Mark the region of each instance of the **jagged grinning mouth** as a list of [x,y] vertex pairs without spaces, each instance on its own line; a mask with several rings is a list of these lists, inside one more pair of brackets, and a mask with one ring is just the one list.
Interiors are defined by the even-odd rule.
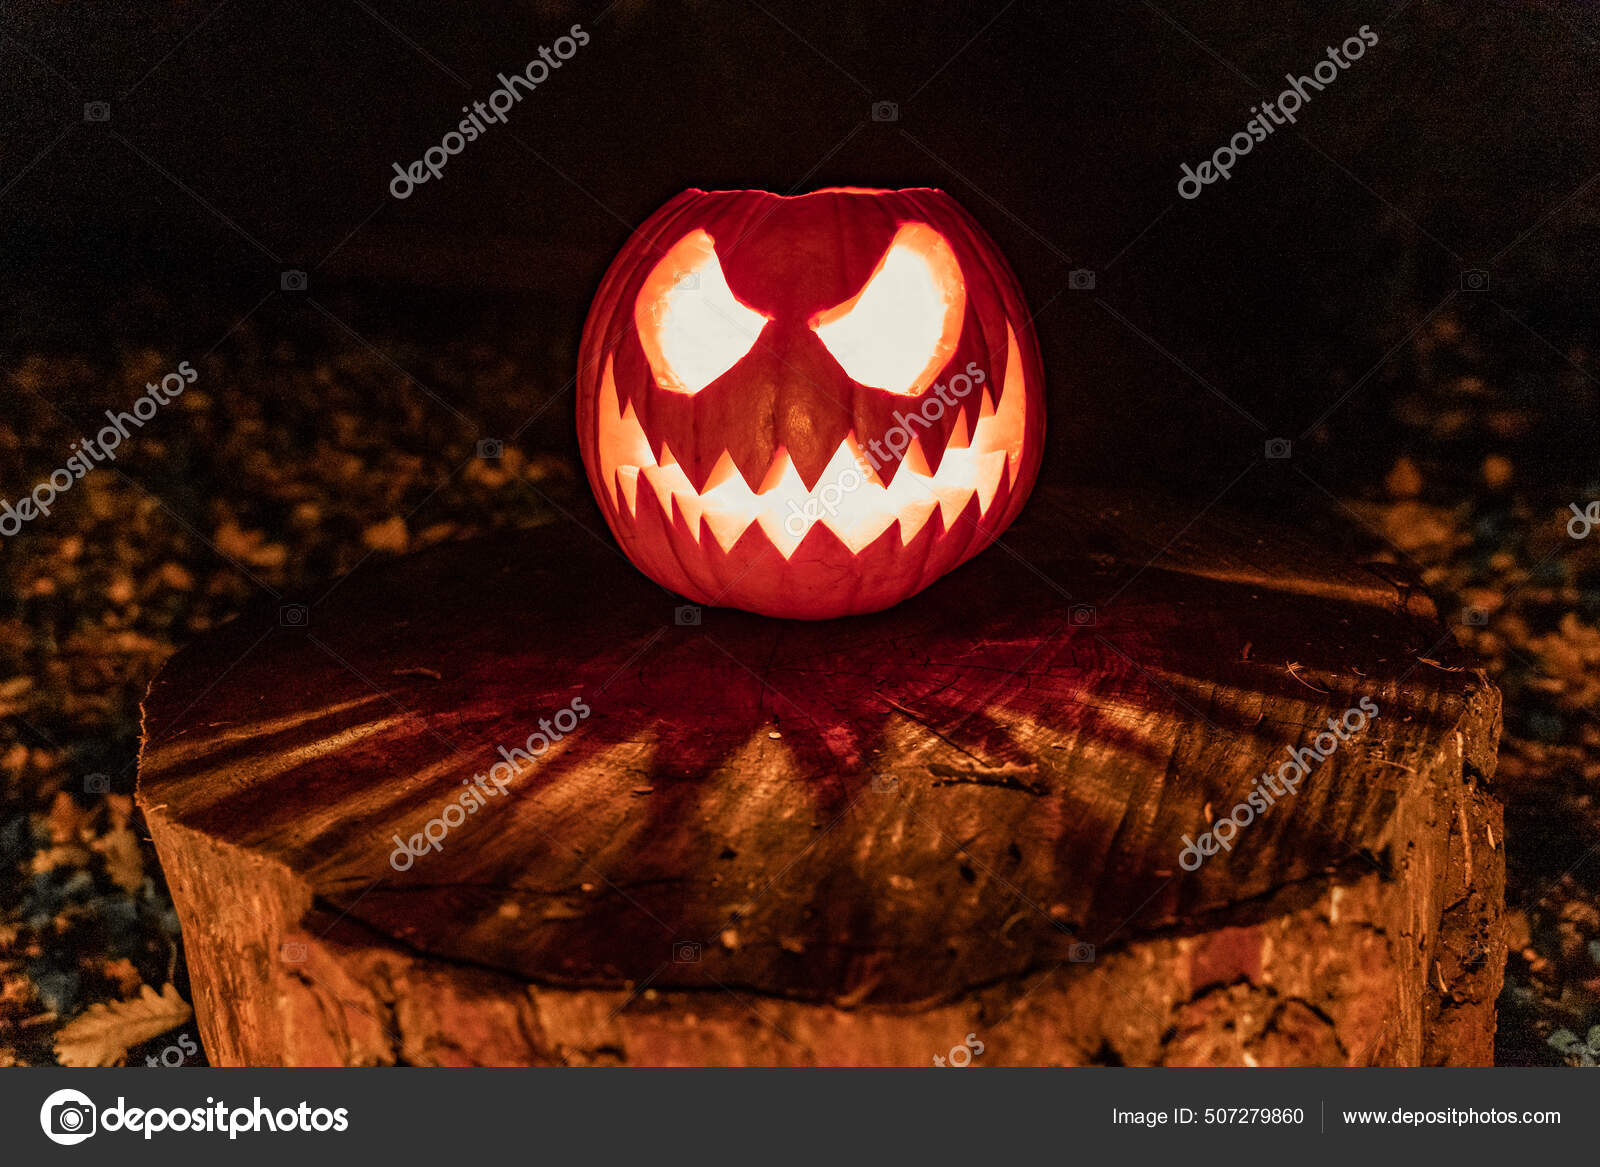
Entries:
[[667,445],[658,460],[631,404],[622,412],[608,358],[599,399],[598,443],[600,475],[614,508],[625,498],[629,517],[637,518],[640,479],[653,491],[668,517],[682,515],[698,544],[706,527],[726,553],[754,523],[787,561],[818,522],[827,527],[853,552],[860,553],[898,520],[902,546],[911,542],[939,508],[947,531],[976,496],[981,514],[987,514],[1006,474],[1014,487],[1021,458],[1026,415],[1025,386],[1017,340],[1009,327],[1006,372],[997,409],[984,389],[979,419],[969,436],[963,414],[951,436],[937,472],[931,472],[917,436],[913,436],[898,470],[887,487],[873,472],[854,431],[847,435],[814,487],[807,489],[785,449],[778,449],[759,490],[752,491],[726,450],[718,460],[702,492],[697,492]]

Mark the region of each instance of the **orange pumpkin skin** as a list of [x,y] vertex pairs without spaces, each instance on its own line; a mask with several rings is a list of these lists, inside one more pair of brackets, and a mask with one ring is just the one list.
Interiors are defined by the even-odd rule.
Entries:
[[693,601],[783,617],[817,619],[882,610],[914,594],[988,546],[1018,515],[1037,476],[1044,436],[1044,389],[1036,339],[1018,284],[991,239],[951,197],[932,188],[887,191],[835,188],[789,198],[759,191],[686,191],[662,207],[634,233],[605,274],[584,327],[577,382],[579,443],[591,488],[622,550],[650,578]]

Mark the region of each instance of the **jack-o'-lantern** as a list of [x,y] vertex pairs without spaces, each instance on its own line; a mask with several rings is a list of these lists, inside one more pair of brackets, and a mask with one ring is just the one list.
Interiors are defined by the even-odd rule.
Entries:
[[579,443],[593,492],[628,558],[657,582],[700,603],[812,619],[880,610],[912,595],[986,547],[1018,515],[1037,474],[1044,435],[1043,383],[1035,338],[1018,285],[992,241],[954,200],[941,191],[832,188],[790,198],[759,191],[686,191],[661,208],[630,238],[601,283],[584,329],[578,383]]

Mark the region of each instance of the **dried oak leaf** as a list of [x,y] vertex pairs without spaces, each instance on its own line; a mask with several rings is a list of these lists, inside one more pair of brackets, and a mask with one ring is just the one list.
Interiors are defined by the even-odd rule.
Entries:
[[121,1001],[95,1004],[60,1030],[56,1038],[55,1051],[59,1064],[72,1067],[101,1067],[115,1065],[125,1057],[129,1048],[167,1032],[185,1023],[192,1015],[192,1009],[171,984],[166,984],[159,995],[148,985],[141,986],[139,997]]

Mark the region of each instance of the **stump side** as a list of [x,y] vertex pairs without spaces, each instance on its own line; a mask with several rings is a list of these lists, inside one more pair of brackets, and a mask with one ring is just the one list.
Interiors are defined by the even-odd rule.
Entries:
[[[303,627],[277,627],[275,610],[242,620],[174,658],[148,695],[140,796],[179,909],[207,1048],[222,1063],[596,1063],[919,1064],[977,1032],[989,1063],[1486,1063],[1492,1056],[1493,1006],[1503,965],[1501,817],[1490,792],[1500,703],[1486,676],[1461,661],[1422,590],[1404,573],[1225,515],[1185,523],[1160,499],[1043,493],[1001,545],[890,613],[813,625],[709,609],[680,626],[678,606],[578,525],[438,549],[342,581]],[[1366,698],[1380,713],[1193,872],[1183,869],[1183,842],[1250,797],[1260,775]],[[569,734],[398,872],[389,855],[446,807],[576,696],[590,709]]]

